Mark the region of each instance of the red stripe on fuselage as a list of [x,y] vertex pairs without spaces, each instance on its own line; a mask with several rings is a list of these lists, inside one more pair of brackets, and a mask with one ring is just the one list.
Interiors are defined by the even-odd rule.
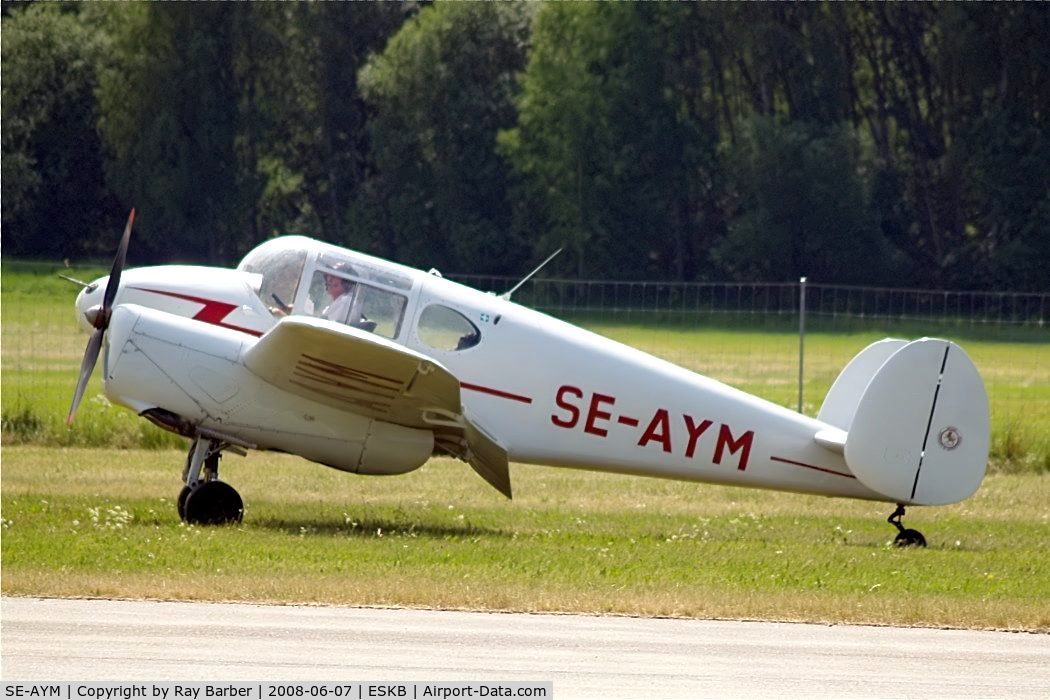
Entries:
[[263,332],[222,322],[239,305],[174,292],[138,287],[130,287],[133,289],[202,304],[203,308],[191,319],[202,321],[210,324],[260,337],[264,334]]
[[531,404],[534,400],[529,397],[514,394],[483,386],[461,382],[461,388],[491,395],[510,400],[521,402],[527,404]]
[[833,470],[826,468],[808,464],[780,457],[773,456],[769,458],[774,461],[810,469],[826,473],[854,479],[856,478],[854,475]]

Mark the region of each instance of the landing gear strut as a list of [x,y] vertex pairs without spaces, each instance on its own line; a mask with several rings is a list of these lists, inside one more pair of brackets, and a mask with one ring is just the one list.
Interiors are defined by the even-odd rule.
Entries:
[[199,434],[191,445],[183,475],[184,485],[178,497],[177,507],[180,518],[189,524],[216,525],[241,522],[243,515],[243,502],[237,491],[230,485],[218,479],[219,462],[224,449],[245,454],[241,448],[218,437]]
[[913,529],[908,529],[904,527],[901,521],[905,513],[905,508],[903,504],[898,504],[896,509],[889,517],[886,521],[898,528],[898,533],[894,540],[894,544],[899,547],[906,547],[911,546],[926,547],[927,543],[921,532]]

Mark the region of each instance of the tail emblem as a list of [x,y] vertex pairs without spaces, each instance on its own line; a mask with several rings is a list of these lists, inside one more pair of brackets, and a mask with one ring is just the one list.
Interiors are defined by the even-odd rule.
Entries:
[[942,448],[949,451],[954,449],[960,445],[962,441],[962,436],[958,429],[953,426],[948,426],[941,431],[939,435],[939,442]]

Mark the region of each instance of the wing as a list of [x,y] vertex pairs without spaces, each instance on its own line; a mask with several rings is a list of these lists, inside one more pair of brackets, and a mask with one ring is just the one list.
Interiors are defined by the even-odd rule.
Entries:
[[459,380],[436,360],[376,335],[324,319],[296,316],[283,318],[245,353],[244,365],[262,379],[285,391],[349,412],[408,427],[430,429],[435,433],[435,444],[445,451],[468,462],[484,479],[510,499],[511,491],[506,450],[463,413]]
[[436,409],[444,412],[461,413],[459,383],[455,376],[433,359],[362,330],[327,320],[298,316],[284,318],[258,341],[245,355],[244,362],[248,369],[266,381],[284,390],[336,408],[409,427],[422,428],[430,427],[422,412]]

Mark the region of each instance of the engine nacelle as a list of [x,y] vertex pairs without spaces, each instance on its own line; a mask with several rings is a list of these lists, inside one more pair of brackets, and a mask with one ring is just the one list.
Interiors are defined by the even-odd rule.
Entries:
[[433,431],[398,425],[332,407],[276,388],[250,371],[242,362],[243,354],[258,341],[246,334],[136,305],[123,304],[115,308],[108,331],[104,362],[105,392],[110,399],[141,414],[156,409],[181,418],[183,433],[187,424],[216,431],[263,449],[289,452],[331,467],[361,474],[398,474],[412,471],[427,461],[434,451]]

